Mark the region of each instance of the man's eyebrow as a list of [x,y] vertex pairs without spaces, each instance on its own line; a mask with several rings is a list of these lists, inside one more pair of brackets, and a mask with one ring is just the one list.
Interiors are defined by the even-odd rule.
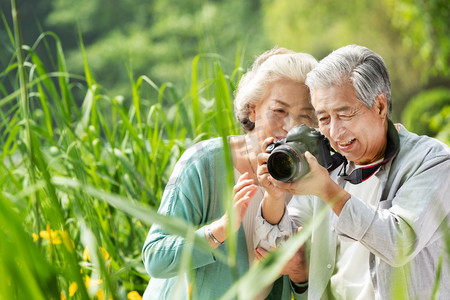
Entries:
[[[342,112],[349,111],[353,109],[351,106],[341,106],[343,107],[339,107],[335,109],[332,110],[335,112]],[[325,112],[325,110],[319,110],[317,111],[316,109],[315,114],[316,116],[320,114],[326,113]]]

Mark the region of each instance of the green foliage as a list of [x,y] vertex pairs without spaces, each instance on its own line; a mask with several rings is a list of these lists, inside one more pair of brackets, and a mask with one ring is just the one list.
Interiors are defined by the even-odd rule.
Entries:
[[439,133],[436,136],[436,138],[444,142],[449,145],[450,145],[450,105],[445,105],[440,111],[440,112],[433,116],[430,121],[430,128],[434,131]]
[[442,132],[440,137],[445,141],[448,142],[448,133],[449,127],[448,127],[450,115],[449,113],[450,101],[450,89],[442,88],[435,88],[419,93],[413,98],[412,98],[402,115],[402,122],[408,129],[418,134],[422,134],[431,136],[435,136],[439,133]]
[[[255,29],[261,26],[259,1],[114,1],[28,1],[21,2],[19,9],[26,16],[21,22],[29,21],[22,36],[26,42],[22,44],[19,20],[15,14],[13,30],[5,15],[0,36],[3,51],[0,60],[0,249],[0,299],[127,299],[127,292],[138,291],[141,295],[149,279],[143,267],[140,252],[151,223],[161,224],[167,231],[191,239],[194,247],[206,247],[204,241],[195,238],[193,227],[182,221],[160,216],[156,213],[164,188],[177,160],[186,148],[203,139],[240,133],[232,112],[232,96],[247,56],[267,48],[262,34]],[[304,231],[278,252],[265,264],[252,269],[225,297],[257,294],[258,288],[242,292],[248,285],[262,287],[260,275],[264,273],[264,282],[270,282],[295,248],[307,238],[311,228],[305,227]],[[448,134],[449,108],[445,107],[430,118],[433,130]],[[298,39],[310,45],[316,54],[325,55],[331,46],[314,43],[315,39]],[[351,36],[352,28],[341,19],[341,25],[331,31],[327,38],[340,31]],[[38,31],[40,22],[58,33]],[[222,257],[217,251],[216,258],[232,265],[232,259]],[[329,13],[338,7],[321,8],[324,13]],[[84,40],[79,43],[77,24]],[[368,2],[362,2],[357,9],[365,9]],[[10,11],[2,1],[2,12]],[[184,265],[189,266],[189,251]],[[296,21],[295,14],[288,18]]]
[[[2,273],[5,280],[0,285],[0,299],[47,299],[68,298],[74,292],[73,299],[109,298],[126,299],[126,293],[135,290],[142,294],[149,279],[143,267],[140,252],[149,228],[153,222],[159,222],[168,232],[195,239],[193,227],[180,221],[162,217],[156,213],[164,188],[175,163],[186,148],[200,140],[225,134],[239,134],[239,127],[232,115],[232,96],[240,73],[238,66],[232,76],[224,75],[219,56],[198,56],[193,60],[191,88],[180,96],[169,83],[158,85],[145,75],[135,78],[131,70],[127,74],[131,91],[129,100],[120,95],[110,98],[98,84],[88,62],[88,56],[82,43],[81,54],[84,77],[69,73],[59,37],[49,32],[42,34],[32,47],[21,44],[19,22],[14,22],[15,40],[11,42],[14,50],[2,74],[1,86],[11,83],[12,93],[5,88],[1,90],[1,157],[0,226]],[[49,51],[56,53],[53,66],[45,63],[38,53],[48,45],[55,45]],[[208,247],[203,240],[196,238],[193,242],[198,247]],[[220,253],[215,256],[221,260]]]
[[[197,54],[216,53],[221,57],[221,66],[225,74],[231,74],[238,65],[248,66],[253,56],[277,45],[310,53],[320,60],[332,50],[347,44],[359,44],[369,47],[382,55],[389,69],[393,88],[392,95],[394,101],[392,118],[399,121],[403,109],[412,95],[437,83],[447,85],[450,79],[442,72],[428,72],[438,65],[448,69],[448,56],[444,61],[448,46],[448,2],[441,0],[426,1],[420,0],[389,0],[381,1],[359,0],[342,1],[316,0],[289,1],[285,0],[265,1],[220,0],[216,1],[196,0],[179,1],[155,0],[148,1],[140,0],[107,1],[103,0],[20,0],[21,20],[25,44],[30,45],[45,31],[55,32],[60,38],[65,52],[68,71],[73,74],[83,73],[83,56],[79,50],[78,31],[82,33],[91,71],[98,80],[97,85],[111,98],[121,94],[127,102],[132,97],[128,84],[129,72],[150,78],[158,87],[169,81],[176,93],[180,94],[191,87],[190,77],[191,62]],[[43,41],[46,45],[37,49],[37,53],[45,65],[54,65],[55,52],[51,41]],[[6,53],[11,53],[10,36],[0,25],[0,40]],[[4,0],[0,5],[9,23],[9,1]],[[426,61],[419,57],[423,47],[432,52]],[[8,56],[0,56],[0,66],[4,69],[9,65]],[[419,34],[412,34],[414,28],[423,31],[425,40],[417,38]],[[414,11],[412,17],[406,20],[406,11]],[[11,91],[9,84],[5,84],[5,90]],[[231,60],[238,53],[239,61]],[[75,94],[79,100],[81,94]]]
[[450,36],[450,3],[446,0],[387,0],[392,14],[392,24],[402,32],[403,42],[406,46],[417,50],[416,63],[425,63],[429,66],[422,73],[426,76],[441,74],[447,76],[450,74],[449,64],[450,62],[450,41],[448,37]]
[[312,0],[302,0],[300,5],[297,1],[281,0],[263,1],[263,16],[264,28],[272,44],[277,44],[293,49],[313,54],[317,59],[321,59],[337,48],[350,44],[356,44],[365,46],[379,53],[383,58],[389,70],[392,86],[393,112],[392,116],[394,120],[400,119],[401,113],[411,94],[421,89],[425,82],[421,80],[422,71],[420,67],[413,65],[411,61],[415,55],[415,51],[403,46],[398,40],[402,38],[399,32],[392,29],[389,8],[384,1],[358,0],[341,1],[323,0],[318,1]]
[[[52,1],[49,14],[44,23],[52,30],[58,33],[68,32],[73,37],[75,28],[79,28],[84,37],[86,49],[93,74],[100,78],[108,94],[129,96],[129,90],[126,84],[128,69],[151,78],[158,85],[168,82],[174,83],[174,88],[179,92],[189,87],[189,80],[186,76],[190,69],[190,62],[199,53],[219,53],[224,57],[233,57],[234,53],[245,44],[246,39],[252,46],[251,51],[257,51],[263,36],[252,34],[258,27],[258,11],[250,10],[250,3],[246,1],[205,1],[201,0],[175,1],[160,0],[148,1],[111,1],[67,0]],[[65,45],[69,46],[68,61],[72,72],[79,73],[82,60],[78,47],[69,41]],[[235,65],[231,62],[222,60],[222,67],[227,74],[233,72]]]

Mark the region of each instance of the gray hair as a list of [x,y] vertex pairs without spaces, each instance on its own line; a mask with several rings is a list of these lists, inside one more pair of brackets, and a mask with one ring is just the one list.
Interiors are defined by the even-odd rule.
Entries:
[[258,57],[253,64],[250,70],[242,76],[235,94],[234,107],[236,117],[244,130],[249,131],[253,130],[255,125],[249,118],[249,111],[250,105],[255,105],[264,99],[267,92],[267,88],[269,84],[283,79],[291,80],[300,84],[304,84],[306,78],[306,74],[314,68],[317,64],[317,60],[311,55],[304,53],[297,53],[288,49],[279,47],[275,47],[265,52]]
[[314,89],[319,88],[324,88],[332,86],[338,86],[351,81],[355,90],[356,97],[370,109],[371,109],[378,95],[384,93],[386,97],[388,108],[388,117],[392,109],[391,98],[391,85],[388,72],[382,57],[368,48],[356,45],[349,45],[336,50],[320,61],[316,68],[307,75],[306,84],[310,89],[312,100]]

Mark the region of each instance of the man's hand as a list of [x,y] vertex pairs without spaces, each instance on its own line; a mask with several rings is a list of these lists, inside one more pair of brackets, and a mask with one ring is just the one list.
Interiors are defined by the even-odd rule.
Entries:
[[310,167],[310,171],[300,179],[294,182],[284,182],[278,181],[269,175],[266,179],[269,181],[280,189],[295,195],[315,195],[331,206],[336,215],[339,215],[347,200],[350,199],[350,194],[348,193],[338,185],[330,178],[327,170],[319,164],[316,158],[311,153],[307,151],[304,155]]
[[[282,275],[289,275],[291,281],[295,283],[302,283],[308,281],[308,273],[309,271],[307,259],[305,251],[305,245],[302,245],[297,251],[294,255],[286,264],[280,273]],[[259,261],[263,260],[270,252],[262,248],[256,248],[255,253],[256,259]],[[298,229],[301,231],[301,228]]]

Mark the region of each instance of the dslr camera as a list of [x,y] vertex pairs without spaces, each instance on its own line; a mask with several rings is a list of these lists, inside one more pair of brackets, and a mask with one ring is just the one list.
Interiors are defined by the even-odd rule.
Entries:
[[279,181],[288,182],[292,182],[299,179],[309,172],[309,165],[303,154],[308,151],[315,156],[319,163],[330,172],[338,166],[344,161],[344,157],[335,151],[331,146],[327,138],[315,129],[302,124],[291,129],[288,133],[285,139],[280,140],[268,145],[265,152],[270,154],[267,162],[268,170],[272,177]]

